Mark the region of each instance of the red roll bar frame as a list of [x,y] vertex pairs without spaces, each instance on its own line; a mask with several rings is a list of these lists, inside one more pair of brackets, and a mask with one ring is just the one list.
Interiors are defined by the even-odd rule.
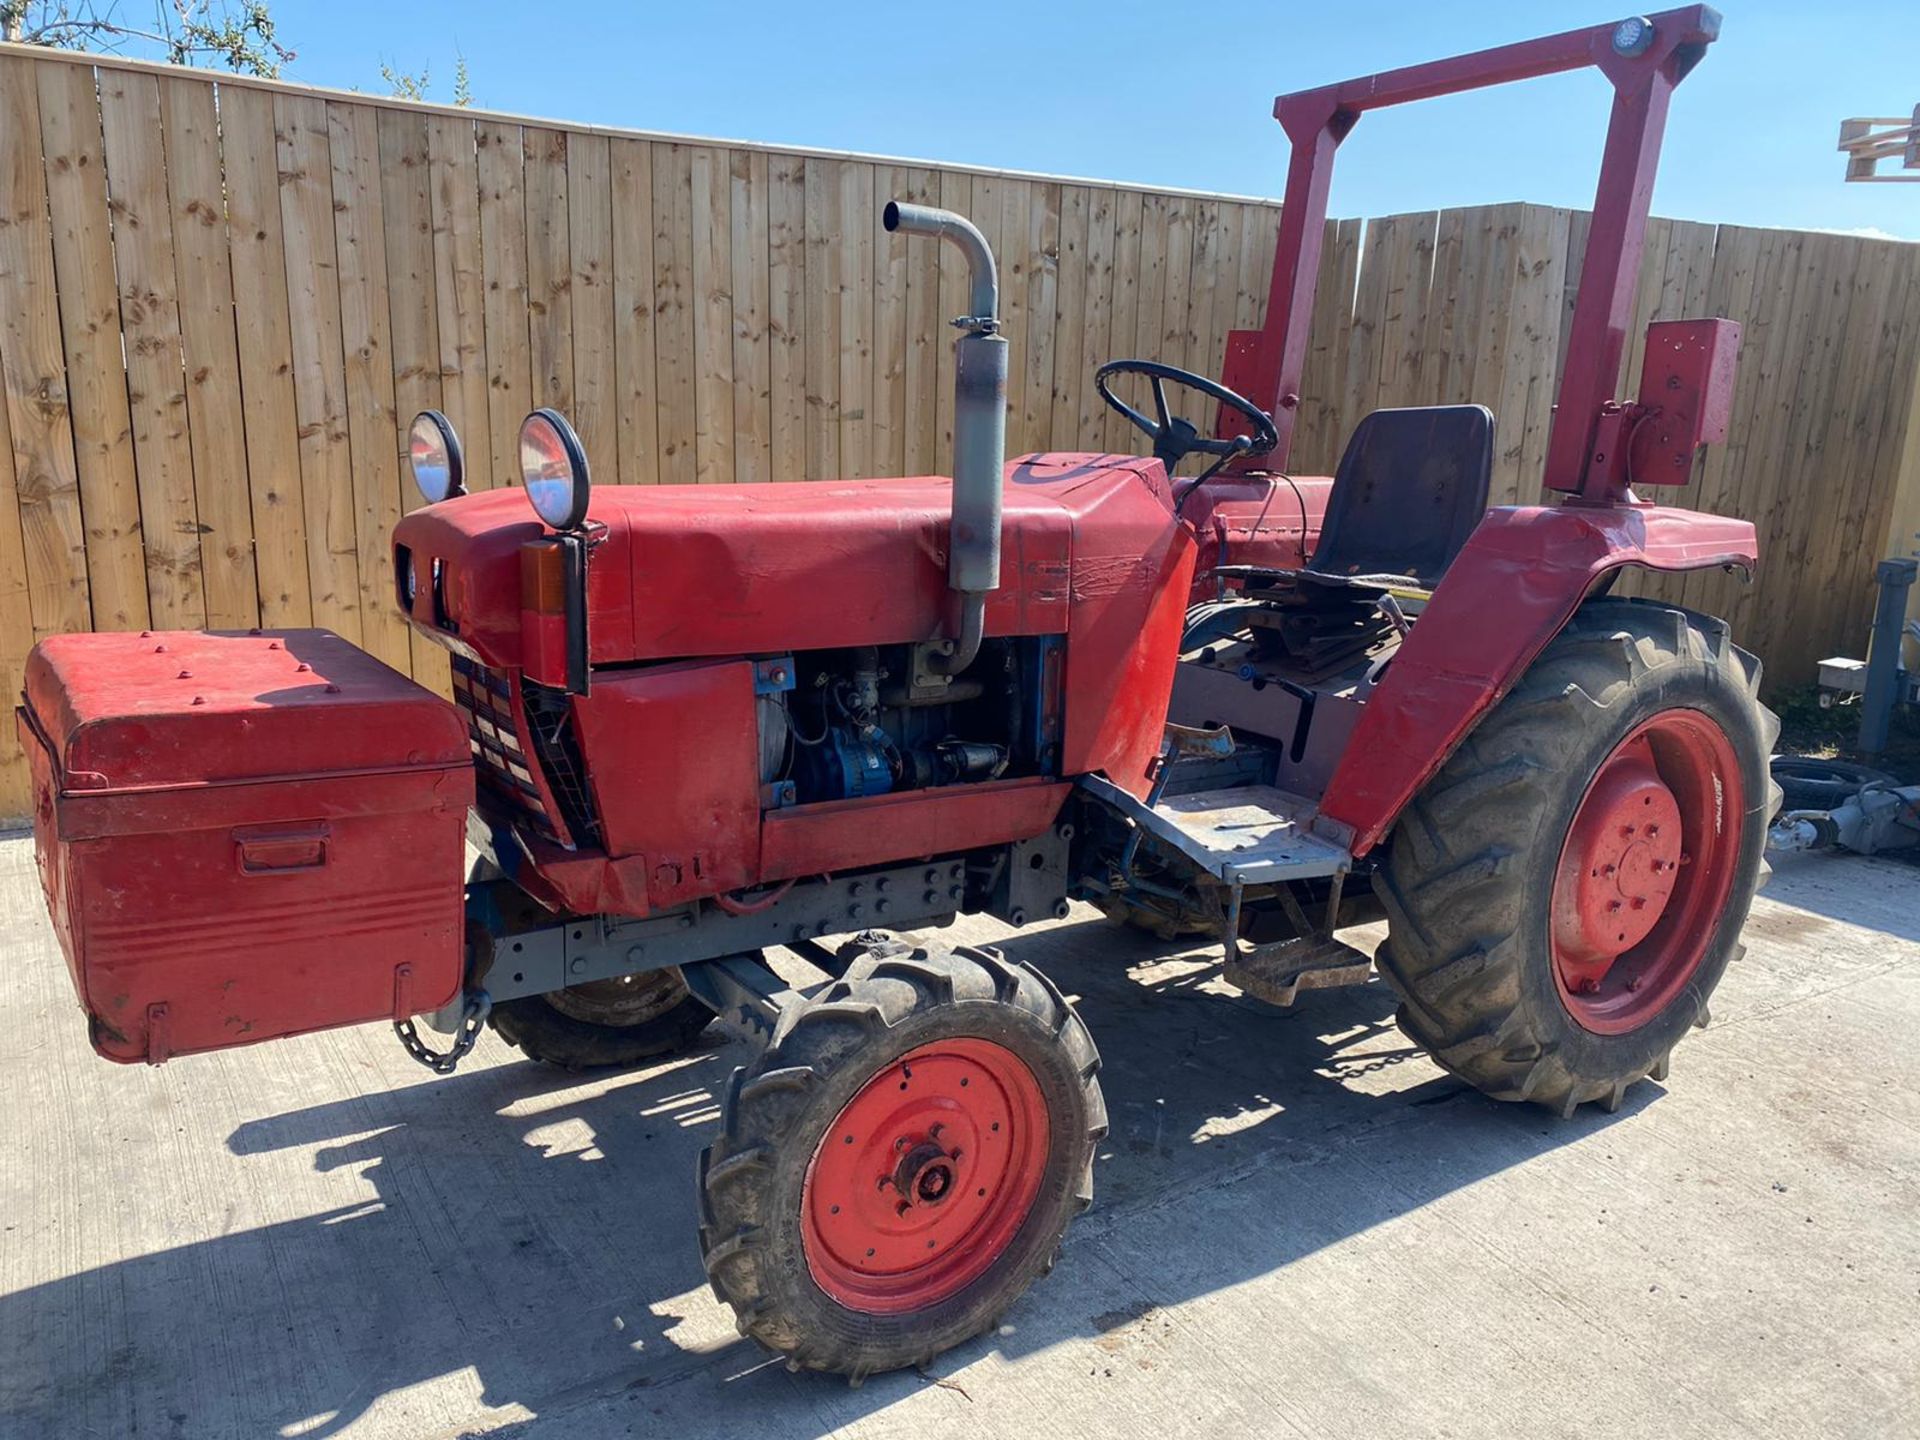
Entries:
[[1656,168],[1672,89],[1691,71],[1720,32],[1720,14],[1707,5],[1694,5],[1388,72],[1280,97],[1273,109],[1293,145],[1264,328],[1230,333],[1224,382],[1274,414],[1280,442],[1268,456],[1248,457],[1238,468],[1285,469],[1296,418],[1336,148],[1368,110],[1594,66],[1612,82],[1614,95],[1587,246],[1545,462],[1544,485],[1597,503],[1617,503],[1631,496],[1619,465],[1590,464],[1603,411],[1619,403],[1615,394],[1634,298]]

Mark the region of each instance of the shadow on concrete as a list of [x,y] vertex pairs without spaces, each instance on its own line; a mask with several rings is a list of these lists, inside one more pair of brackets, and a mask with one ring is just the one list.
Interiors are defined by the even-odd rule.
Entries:
[[[588,1401],[629,1393],[643,1430],[650,1389],[691,1384],[712,1391],[699,1408],[717,1434],[735,1433],[816,1434],[875,1411],[997,1349],[1013,1358],[1114,1327],[1061,1278],[1144,1211],[1208,1190],[1253,1187],[1273,1221],[1228,1237],[1194,1233],[1193,1246],[1216,1250],[1205,1266],[1169,1265],[1173,1277],[1119,1318],[1286,1267],[1298,1257],[1626,1117],[1663,1092],[1637,1086],[1622,1114],[1557,1122],[1528,1107],[1494,1105],[1435,1072],[1392,1026],[1390,996],[1380,987],[1314,994],[1290,1012],[1203,987],[1217,971],[1159,964],[1161,943],[1095,922],[1009,939],[1008,954],[1037,962],[1076,996],[1101,1048],[1112,1129],[1097,1170],[1097,1207],[1071,1231],[1061,1269],[1014,1307],[1012,1333],[985,1338],[937,1360],[930,1373],[878,1377],[856,1393],[827,1377],[793,1376],[741,1339],[707,1291],[694,1240],[693,1165],[717,1118],[716,1096],[743,1049],[714,1039],[664,1067],[607,1080],[514,1063],[250,1121],[230,1136],[230,1149],[270,1167],[314,1146],[317,1167],[357,1169],[378,1201],[165,1250],[0,1297],[0,1331],[25,1343],[5,1364],[16,1438],[138,1433],[322,1437],[343,1431],[378,1398],[470,1371],[473,1401],[555,1417]],[[406,1433],[449,1433],[478,1414],[448,1415],[442,1395]],[[1350,1174],[1328,1195],[1328,1157]]]

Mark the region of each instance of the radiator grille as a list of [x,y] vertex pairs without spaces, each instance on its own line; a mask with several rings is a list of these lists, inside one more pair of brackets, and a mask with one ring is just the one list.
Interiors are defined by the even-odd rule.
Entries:
[[567,692],[529,682],[522,682],[522,699],[539,765],[565,825],[579,842],[599,843],[599,826],[573,724],[572,704]]
[[455,703],[467,717],[471,747],[481,786],[505,801],[537,837],[572,849],[572,841],[550,788],[534,756],[537,752],[527,726],[517,673],[490,669],[458,655],[452,658],[452,686]]

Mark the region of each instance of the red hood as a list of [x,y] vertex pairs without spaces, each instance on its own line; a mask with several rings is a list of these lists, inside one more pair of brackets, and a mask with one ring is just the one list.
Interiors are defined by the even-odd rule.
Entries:
[[[589,630],[594,664],[916,641],[946,634],[950,602],[945,570],[951,482],[943,477],[740,485],[609,486],[595,491],[588,517],[607,528],[589,567]],[[1001,586],[988,601],[988,634],[1049,634],[1065,629],[1070,586],[1102,586],[1115,565],[1139,560],[1142,528],[1170,530],[1171,499],[1160,462],[1119,455],[1050,454],[1022,457],[1007,466]],[[518,489],[501,489],[442,502],[407,515],[395,530],[396,571],[411,563],[418,577],[412,619],[452,635],[490,665],[517,665],[521,658],[520,550],[547,533]],[[430,576],[439,562],[445,625],[437,625]]]

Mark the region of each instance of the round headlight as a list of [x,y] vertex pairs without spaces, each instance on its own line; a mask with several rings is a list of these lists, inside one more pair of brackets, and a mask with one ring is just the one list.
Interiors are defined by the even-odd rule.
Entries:
[[556,530],[576,530],[586,518],[590,486],[587,461],[581,441],[568,422],[556,411],[544,408],[531,412],[520,429],[519,444],[522,478],[532,505],[539,517]]
[[429,504],[465,493],[463,457],[461,447],[453,426],[446,416],[435,410],[426,410],[416,415],[410,428],[408,440],[409,463],[416,486]]

